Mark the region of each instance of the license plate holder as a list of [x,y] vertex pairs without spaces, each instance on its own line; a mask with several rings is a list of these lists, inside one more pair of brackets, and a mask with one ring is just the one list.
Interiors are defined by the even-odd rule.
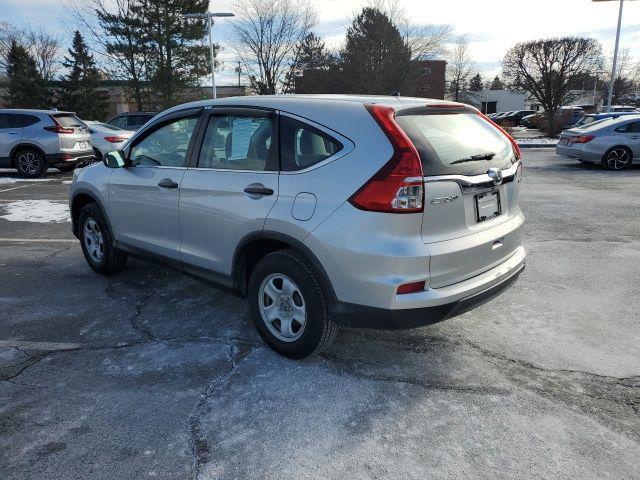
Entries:
[[476,213],[476,218],[478,222],[482,222],[498,216],[501,214],[501,205],[499,193],[497,190],[492,190],[475,195]]

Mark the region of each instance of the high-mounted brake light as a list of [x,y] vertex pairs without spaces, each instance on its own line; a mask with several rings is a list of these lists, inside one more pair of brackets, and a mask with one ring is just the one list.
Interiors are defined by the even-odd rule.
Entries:
[[504,134],[510,142],[517,160],[521,160],[522,157],[520,147],[511,135],[506,132],[501,126],[492,120],[482,113],[478,111],[477,114],[483,118],[490,123]]
[[57,121],[55,117],[51,116],[50,117],[56,125],[52,126],[47,126],[43,127],[45,130],[61,134],[71,134],[75,133],[73,128],[68,128],[64,127]]
[[349,202],[357,208],[363,210],[390,213],[417,213],[423,211],[424,192],[423,175],[422,167],[419,155],[414,145],[396,122],[394,108],[386,106],[369,104],[365,106],[374,119],[379,125],[393,146],[393,154],[389,161],[350,198]]

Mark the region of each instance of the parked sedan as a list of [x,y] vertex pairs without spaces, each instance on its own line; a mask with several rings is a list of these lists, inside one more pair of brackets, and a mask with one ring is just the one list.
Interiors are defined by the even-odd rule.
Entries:
[[105,123],[92,121],[83,122],[89,127],[89,131],[91,138],[91,144],[94,150],[96,160],[101,161],[106,154],[112,151],[119,149],[125,141],[129,139],[134,133],[133,131],[125,130]]
[[556,147],[556,153],[574,158],[584,163],[600,163],[612,170],[621,170],[629,167],[635,161],[640,160],[640,115],[629,115],[616,118],[609,118],[594,122],[582,128],[575,128],[563,131]]

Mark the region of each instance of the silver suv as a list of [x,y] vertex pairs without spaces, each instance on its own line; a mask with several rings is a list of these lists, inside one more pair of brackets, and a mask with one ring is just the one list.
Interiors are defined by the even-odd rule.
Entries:
[[0,109],[0,167],[16,168],[23,177],[34,178],[44,175],[48,166],[53,166],[62,171],[71,171],[77,163],[92,159],[94,155],[87,127],[72,113],[53,110]]
[[108,153],[103,162],[75,172],[69,203],[75,234],[80,240],[86,261],[97,273],[112,274],[123,269],[128,254],[152,259],[223,286],[248,299],[251,316],[263,339],[280,354],[301,359],[329,345],[339,325],[381,328],[408,328],[434,323],[468,310],[492,298],[510,285],[524,268],[525,252],[520,242],[524,218],[517,202],[522,172],[519,149],[510,137],[471,107],[454,103],[413,98],[338,96],[260,96],[197,102],[175,107],[156,117],[116,152]]

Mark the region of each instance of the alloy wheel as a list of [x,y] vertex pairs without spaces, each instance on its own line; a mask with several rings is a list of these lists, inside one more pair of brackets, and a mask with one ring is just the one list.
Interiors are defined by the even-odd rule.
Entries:
[[18,166],[20,171],[24,173],[32,176],[37,174],[41,166],[41,159],[37,157],[31,152],[22,152],[18,157]]
[[86,219],[83,230],[84,230],[84,244],[88,253],[94,262],[101,263],[104,256],[104,238],[99,226],[93,218],[90,217]]
[[262,282],[259,288],[259,306],[262,319],[270,332],[279,340],[285,342],[293,342],[301,337],[305,329],[307,319],[306,306],[303,296],[298,286],[288,277],[282,274],[274,273],[266,277]]
[[609,168],[615,170],[620,170],[625,168],[629,165],[630,159],[629,153],[626,149],[622,148],[615,148],[608,153],[606,159],[606,163]]

